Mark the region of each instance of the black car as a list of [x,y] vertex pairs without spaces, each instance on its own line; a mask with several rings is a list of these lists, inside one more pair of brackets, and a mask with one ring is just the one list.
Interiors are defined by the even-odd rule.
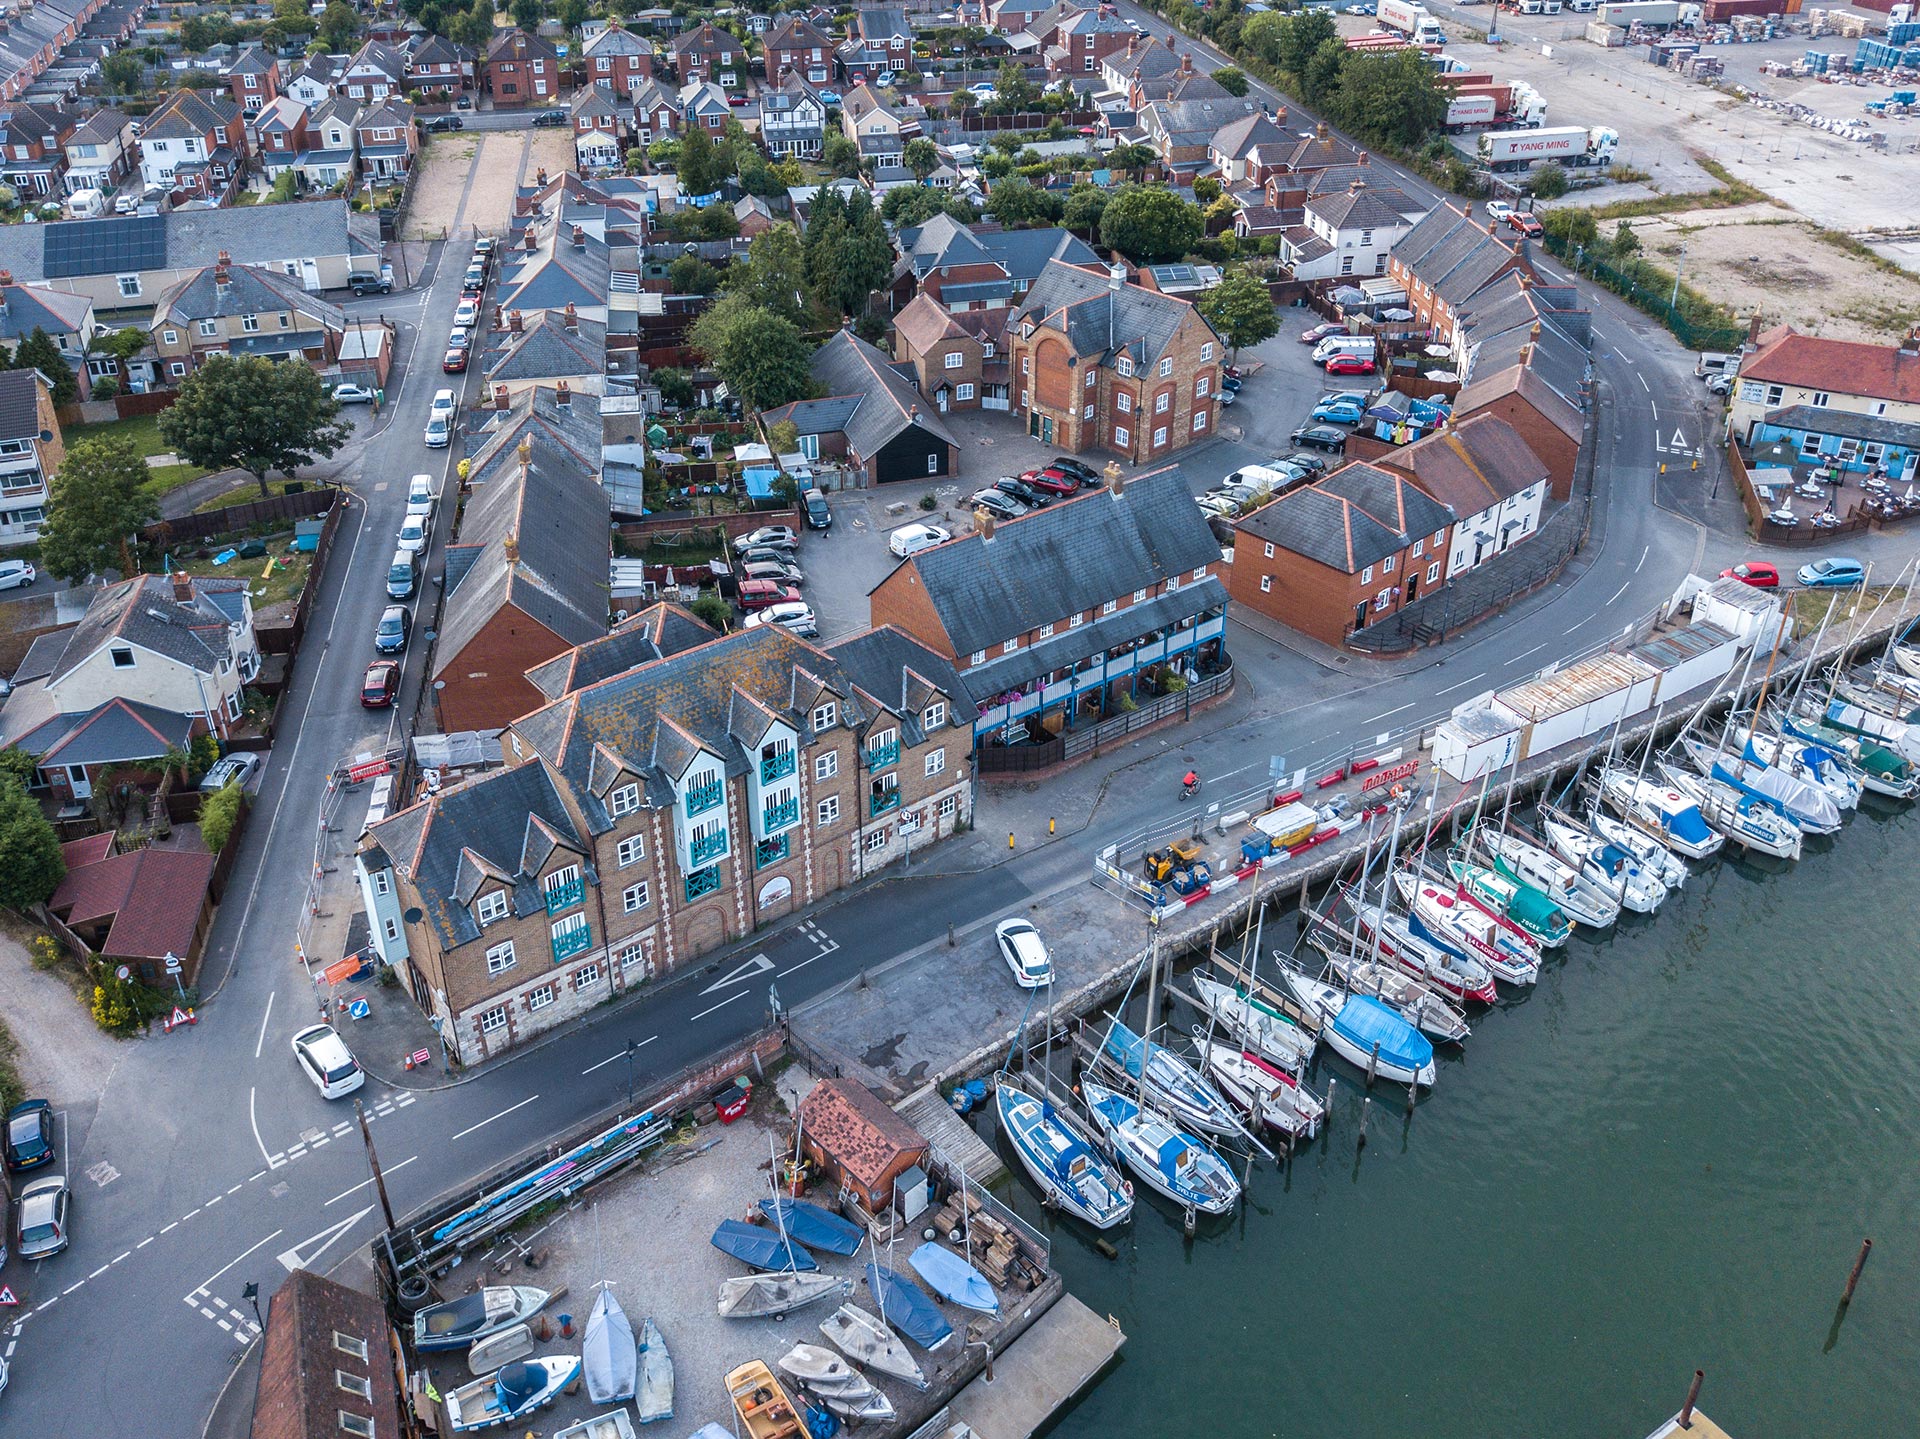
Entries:
[[370,273],[357,273],[350,275],[348,283],[353,294],[357,297],[373,294],[386,294],[391,292],[392,286],[390,279],[383,275]]
[[1320,456],[1301,451],[1294,451],[1281,458],[1280,463],[1301,468],[1316,477],[1328,471],[1329,462]]
[[563,110],[546,110],[535,115],[532,122],[535,127],[552,127],[563,126],[568,123],[567,113]]
[[1053,497],[1049,494],[1033,487],[1014,477],[1004,477],[996,481],[995,487],[1031,508],[1045,507],[1051,503]]
[[1348,437],[1346,432],[1326,425],[1308,425],[1296,429],[1290,437],[1293,444],[1324,450],[1336,454],[1342,452]]
[[49,1102],[42,1098],[20,1103],[7,1113],[3,1137],[5,1170],[15,1173],[26,1172],[53,1164],[56,1158],[53,1115]]
[[1057,469],[1073,477],[1084,487],[1094,487],[1102,484],[1102,476],[1098,471],[1076,460],[1057,456],[1048,462],[1048,468]]
[[424,129],[429,132],[445,132],[463,130],[464,120],[456,115],[446,114],[431,117],[425,122]]

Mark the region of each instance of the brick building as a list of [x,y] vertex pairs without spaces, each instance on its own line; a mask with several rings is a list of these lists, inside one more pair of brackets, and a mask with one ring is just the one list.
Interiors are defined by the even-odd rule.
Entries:
[[942,414],[952,409],[1009,408],[1010,368],[1004,354],[1004,311],[968,311],[952,314],[930,295],[920,294],[895,319],[892,332],[895,362],[909,364],[915,372],[919,391]]
[[716,27],[709,21],[702,21],[698,27],[679,36],[672,42],[676,64],[682,84],[699,81],[716,83],[725,88],[736,87],[747,62],[746,45],[728,31]]
[[381,1300],[303,1268],[296,1268],[270,1298],[250,1439],[335,1439],[344,1435],[391,1436],[407,1432],[402,1419],[401,1396],[407,1388],[404,1361]]
[[1224,344],[1192,303],[1129,282],[1118,264],[1109,271],[1050,263],[1008,319],[1007,348],[1012,370],[1014,412],[1024,417],[1031,436],[1073,451],[1107,450],[1139,463],[1158,460],[1214,437]]
[[1457,318],[1477,294],[1509,271],[1532,268],[1523,239],[1510,242],[1494,230],[1493,223],[1476,220],[1449,201],[1430,212],[1395,245],[1388,258],[1387,275],[1404,289],[1414,325],[1429,330],[1435,342],[1452,344]]
[[1446,427],[1375,462],[1413,480],[1425,493],[1450,508],[1456,522],[1441,578],[1452,580],[1526,539],[1538,529],[1549,487],[1548,468],[1508,423],[1493,414],[1456,415]]
[[796,402],[764,414],[769,426],[791,419],[798,429],[801,452],[811,459],[834,457],[864,471],[869,484],[936,478],[957,474],[959,446],[934,409],[890,364],[885,354],[845,329],[815,352],[811,373],[824,397]]
[[779,87],[788,73],[798,73],[809,85],[818,86],[828,83],[832,76],[834,61],[834,45],[830,39],[800,14],[785,15],[763,41],[766,79],[769,86]]
[[556,102],[560,92],[558,54],[548,42],[515,28],[499,32],[487,46],[480,68],[480,88],[492,98],[496,108],[516,108],[528,105],[549,106]]
[[1561,501],[1569,497],[1584,435],[1584,416],[1577,402],[1558,392],[1524,354],[1521,361],[1473,378],[1456,396],[1455,417],[1486,415],[1500,419],[1515,430],[1528,449],[1543,462],[1548,474],[1551,494]]
[[423,1008],[441,1017],[454,1052],[468,1063],[502,1051],[644,981],[674,972],[694,959],[952,832],[971,817],[971,740],[951,665],[898,630],[869,630],[820,649],[773,625],[717,636],[683,611],[658,606],[601,640],[558,655],[525,676],[545,702],[513,721],[501,744],[508,766],[444,791],[370,828],[361,861],[396,886],[404,907],[422,916],[406,928],[409,988]]
[[799,1119],[805,1152],[830,1182],[850,1192],[869,1213],[877,1214],[893,1206],[895,1184],[916,1166],[924,1166],[929,1152],[928,1141],[907,1121],[857,1080],[826,1078],[809,1091],[801,1106]]
[[582,50],[585,84],[592,86],[603,86],[622,96],[632,96],[653,73],[653,52],[650,44],[614,22],[586,42]]
[[1287,493],[1238,520],[1228,585],[1234,601],[1331,645],[1340,646],[1353,631],[1387,616],[1440,583],[1454,517],[1450,510],[1399,474],[1363,462],[1344,466],[1319,482]]

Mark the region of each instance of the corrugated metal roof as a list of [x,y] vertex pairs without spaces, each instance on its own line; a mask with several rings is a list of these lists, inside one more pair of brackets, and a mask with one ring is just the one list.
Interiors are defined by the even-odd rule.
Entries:
[[1632,648],[1629,653],[1662,670],[1672,669],[1689,660],[1709,653],[1735,640],[1735,636],[1720,626],[1707,622],[1699,622],[1653,638]]
[[1661,671],[1630,654],[1606,653],[1498,692],[1498,702],[1518,715],[1534,723],[1607,697],[1642,680],[1656,678]]

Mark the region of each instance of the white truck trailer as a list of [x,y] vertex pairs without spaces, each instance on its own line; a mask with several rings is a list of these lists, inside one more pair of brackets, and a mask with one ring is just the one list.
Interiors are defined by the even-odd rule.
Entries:
[[1482,134],[1479,139],[1478,152],[1481,163],[1494,170],[1519,168],[1543,161],[1552,161],[1571,166],[1603,166],[1611,163],[1618,141],[1618,133],[1609,128],[1577,126],[1499,131]]
[[1418,0],[1380,0],[1377,18],[1380,25],[1406,35],[1418,44],[1443,44],[1445,38],[1438,21]]

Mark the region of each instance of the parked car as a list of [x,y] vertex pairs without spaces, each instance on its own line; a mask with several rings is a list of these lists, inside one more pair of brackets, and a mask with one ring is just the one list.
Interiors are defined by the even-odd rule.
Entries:
[[391,280],[383,274],[373,273],[356,273],[350,275],[348,283],[353,294],[357,297],[373,294],[386,294],[391,292],[392,286]]
[[747,95],[735,92],[728,95],[728,104],[733,107],[744,107],[750,104],[750,100]]
[[1315,421],[1350,425],[1359,423],[1364,416],[1364,406],[1349,400],[1324,401],[1314,407],[1310,418]]
[[746,579],[741,582],[738,588],[737,601],[743,610],[750,611],[765,609],[784,603],[797,603],[803,601],[799,590],[786,587],[776,581],[767,579]]
[[1798,580],[1803,586],[1825,588],[1841,588],[1863,585],[1866,571],[1860,561],[1849,558],[1830,557],[1802,566],[1798,572]]
[[1524,236],[1536,239],[1544,236],[1544,228],[1536,216],[1529,212],[1516,211],[1509,214],[1506,219],[1507,225]]
[[1349,331],[1346,323],[1329,321],[1310,327],[1300,337],[1301,343],[1314,344],[1331,337],[1348,335]]
[[0,561],[0,591],[32,584],[37,580],[37,569],[31,562],[20,560]]
[[21,1173],[45,1167],[55,1162],[54,1118],[50,1103],[44,1099],[30,1099],[17,1105],[6,1114],[4,1138],[4,1167],[10,1173]]
[[466,349],[450,347],[445,353],[442,367],[444,373],[464,373],[468,364],[468,353]]
[[446,114],[430,117],[423,127],[428,133],[455,131],[463,130],[464,122],[460,115]]
[[1373,355],[1349,354],[1336,354],[1327,359],[1324,366],[1326,373],[1342,375],[1372,373],[1375,367]]
[[361,1088],[365,1081],[364,1072],[336,1031],[328,1024],[319,1024],[301,1030],[292,1037],[291,1044],[298,1065],[319,1090],[323,1098],[331,1100],[342,1097]]
[[397,698],[401,683],[401,668],[394,660],[378,660],[369,665],[365,673],[360,699],[364,708],[384,708],[392,706]]
[[470,267],[462,277],[461,298],[478,300],[484,292],[486,280],[486,273],[484,269]]
[[837,106],[841,104],[843,99],[841,93],[836,90],[824,87],[817,92],[822,102],[829,106]]
[[1029,513],[1028,507],[1011,496],[996,488],[991,488],[975,493],[968,502],[975,510],[984,511],[995,519],[1004,521],[1016,519]]
[[1724,396],[1730,393],[1737,379],[1735,375],[1722,373],[1709,377],[1705,382],[1707,393],[1715,395]]
[[444,387],[436,390],[430,402],[430,416],[439,416],[451,418],[455,411],[455,399],[453,389]]
[[444,448],[450,445],[451,437],[451,426],[448,418],[444,416],[433,416],[428,421],[424,431],[424,443],[431,448]]
[[332,392],[333,399],[340,404],[372,403],[375,398],[374,388],[360,384],[348,382],[336,385]]
[[409,514],[404,517],[398,534],[397,547],[402,552],[424,552],[428,545],[429,535],[426,515]]
[[904,558],[947,541],[951,538],[950,532],[941,526],[915,523],[904,526],[894,531],[889,539],[889,550],[895,556]]
[[1322,394],[1318,403],[1350,401],[1363,407],[1370,403],[1373,396],[1371,391],[1356,389],[1328,391]]
[[456,326],[450,331],[448,341],[449,348],[457,348],[463,350],[471,349],[472,337],[471,328]]
[[479,310],[479,301],[473,298],[463,298],[457,305],[452,324],[459,327],[472,327],[478,318]]
[[204,793],[215,793],[230,783],[237,783],[244,788],[252,779],[262,764],[258,752],[239,751],[219,759],[207,770],[198,787]]
[[563,126],[568,123],[567,113],[563,110],[555,109],[540,112],[533,117],[533,126],[541,128]]
[[769,624],[777,624],[804,638],[816,638],[819,632],[816,617],[807,603],[795,600],[777,603],[749,614],[744,621],[744,628],[754,628]]
[[1343,450],[1348,437],[1345,432],[1323,425],[1305,425],[1292,432],[1290,439],[1293,444],[1337,453]]
[[426,474],[416,474],[410,478],[406,513],[410,516],[417,515],[430,518],[434,508],[436,498],[432,477]]
[[1224,392],[1230,392],[1237,395],[1243,387],[1244,382],[1239,376],[1227,375],[1220,380],[1220,389]]
[[1020,476],[1021,480],[1031,488],[1055,496],[1065,496],[1077,493],[1080,486],[1076,478],[1052,467],[1027,471]]
[[1022,988],[1033,989],[1052,983],[1054,976],[1048,949],[1035,927],[1024,919],[1012,918],[1000,922],[995,929],[996,943],[1016,982]]
[[1278,459],[1275,463],[1276,467],[1293,468],[1304,472],[1307,477],[1316,478],[1327,472],[1330,467],[1327,461],[1322,457],[1302,451],[1296,451]]
[[788,526],[776,525],[760,527],[738,538],[735,543],[737,549],[763,547],[793,551],[799,547],[799,534]]
[[1097,487],[1104,482],[1100,472],[1085,464],[1069,457],[1056,456],[1048,462],[1046,468],[1058,471],[1077,480],[1083,488]]
[[1019,479],[1012,477],[1002,477],[995,482],[994,487],[1031,509],[1041,508],[1050,504],[1053,498],[1051,494],[1029,486]]
[[779,584],[797,586],[805,583],[805,576],[801,569],[789,559],[762,559],[744,562],[738,567],[741,578],[769,580]]
[[24,1261],[50,1258],[66,1249],[71,1241],[69,1214],[71,1196],[65,1175],[51,1175],[24,1186],[18,1197],[16,1211],[16,1253]]
[[1492,200],[1487,203],[1486,210],[1489,219],[1496,223],[1505,223],[1515,212],[1512,204],[1502,200]]
[[410,636],[411,626],[411,615],[403,605],[391,605],[384,610],[377,626],[374,640],[376,651],[386,654],[403,652]]
[[833,514],[825,493],[817,488],[808,488],[801,497],[808,529],[830,530],[833,522]]
[[496,247],[496,241],[494,237],[489,235],[483,235],[476,238],[474,242],[474,251],[476,255],[483,256],[490,258]]
[[1720,572],[1720,578],[1733,578],[1753,587],[1770,589],[1779,587],[1780,579],[1777,568],[1769,562],[1750,561],[1741,563]]

